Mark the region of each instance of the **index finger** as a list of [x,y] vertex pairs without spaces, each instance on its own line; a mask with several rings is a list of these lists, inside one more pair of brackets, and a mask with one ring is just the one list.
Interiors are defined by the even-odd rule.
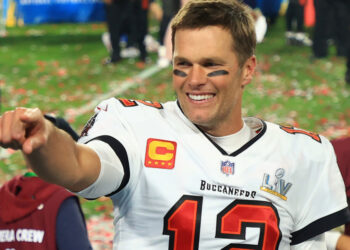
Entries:
[[8,148],[6,147],[10,147],[14,149],[19,149],[20,147],[18,144],[18,139],[21,137],[17,134],[14,138],[12,129],[14,121],[16,118],[15,111],[7,111],[1,116],[0,125],[0,141],[2,146]]
[[[30,110],[32,109],[22,108],[16,108],[14,111],[13,120],[12,118],[11,128],[12,138],[16,140],[21,144],[23,144],[25,139],[26,139],[26,129],[31,126],[32,126],[30,121],[27,121],[28,112],[30,115]],[[24,117],[25,119],[22,118]]]

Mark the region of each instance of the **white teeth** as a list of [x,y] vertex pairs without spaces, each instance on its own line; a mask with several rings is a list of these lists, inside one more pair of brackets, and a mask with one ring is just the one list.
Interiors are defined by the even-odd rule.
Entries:
[[196,101],[200,101],[209,99],[213,97],[213,95],[195,95],[189,94],[189,97],[194,100]]

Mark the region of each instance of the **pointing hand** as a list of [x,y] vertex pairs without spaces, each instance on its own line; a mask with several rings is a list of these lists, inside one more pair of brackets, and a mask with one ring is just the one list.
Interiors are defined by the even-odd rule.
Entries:
[[5,112],[0,118],[0,146],[5,148],[20,149],[26,154],[30,154],[36,149],[40,148],[42,146],[47,142],[49,133],[49,122],[47,122],[42,113],[39,109],[20,108],[16,108],[15,110]]

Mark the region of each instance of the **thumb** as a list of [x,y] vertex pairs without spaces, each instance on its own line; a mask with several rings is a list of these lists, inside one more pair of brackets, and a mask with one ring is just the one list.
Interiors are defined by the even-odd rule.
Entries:
[[41,134],[36,134],[32,136],[31,136],[25,140],[22,146],[22,150],[24,154],[30,154],[34,151],[42,147],[46,142],[47,141],[45,135]]
[[27,155],[32,153],[34,149],[33,148],[32,138],[27,138],[29,139],[26,139],[22,145],[22,151],[24,154],[28,154]]

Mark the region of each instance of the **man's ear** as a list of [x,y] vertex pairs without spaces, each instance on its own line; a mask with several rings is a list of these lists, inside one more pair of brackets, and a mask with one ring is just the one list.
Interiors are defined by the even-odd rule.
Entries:
[[243,75],[242,87],[250,83],[253,78],[253,74],[254,76],[257,61],[256,60],[256,56],[254,55],[247,59],[243,66],[242,73],[243,71],[242,77]]

